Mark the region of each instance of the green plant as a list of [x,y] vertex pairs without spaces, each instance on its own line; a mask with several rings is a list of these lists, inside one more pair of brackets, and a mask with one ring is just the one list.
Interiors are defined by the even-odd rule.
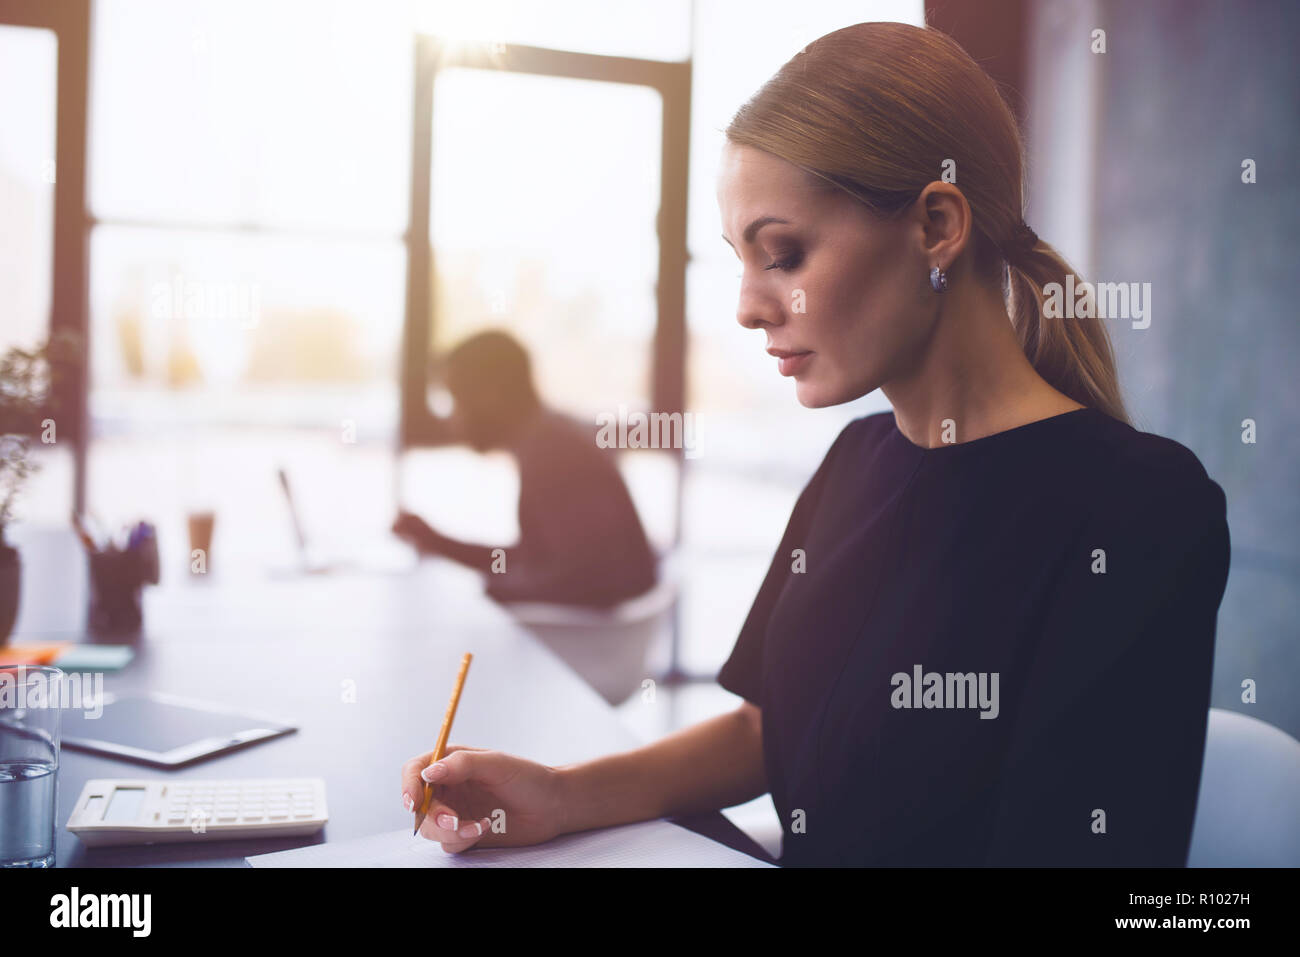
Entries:
[[5,541],[5,531],[14,514],[14,504],[19,492],[29,476],[39,468],[38,464],[31,460],[29,446],[30,440],[26,437],[4,436],[0,438],[0,548],[8,547]]
[[30,454],[32,438],[45,432],[47,420],[57,422],[60,387],[66,376],[66,366],[76,354],[77,338],[64,333],[31,350],[13,346],[0,359],[0,552],[6,551],[5,529],[13,518],[16,498],[27,480],[39,467]]

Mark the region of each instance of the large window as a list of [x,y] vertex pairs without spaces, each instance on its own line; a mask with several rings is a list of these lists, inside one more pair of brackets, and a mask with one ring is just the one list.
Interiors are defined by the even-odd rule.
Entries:
[[[14,347],[30,350],[44,342],[49,335],[53,294],[54,193],[57,176],[56,147],[58,41],[53,30],[0,25],[0,311],[0,353]],[[30,478],[16,503],[16,515],[32,523],[65,522],[71,505],[73,457],[67,444],[32,444],[32,455],[39,468]]]
[[55,165],[56,77],[57,39],[50,30],[0,25],[0,129],[5,132],[0,138],[0,300],[4,305],[4,322],[0,334],[0,350],[16,345],[28,349],[43,340],[48,332],[51,299]]
[[[737,263],[720,238],[715,189],[723,129],[737,107],[804,43],[867,16],[922,22],[921,0],[871,5],[835,1],[793,10],[777,0],[601,3],[593,0],[471,4],[425,0],[408,3],[100,0],[93,7],[88,174],[91,441],[89,503],[109,524],[147,515],[182,532],[187,507],[216,502],[219,530],[242,529],[251,550],[291,540],[273,470],[284,463],[298,474],[355,475],[355,484],[294,482],[310,527],[338,531],[350,520],[378,530],[390,521],[394,490],[437,489],[456,514],[428,513],[454,534],[506,537],[512,487],[502,471],[451,449],[395,478],[390,464],[399,408],[399,354],[413,268],[429,277],[430,335],[409,345],[419,361],[485,325],[510,327],[531,348],[546,397],[575,416],[652,405],[664,375],[685,378],[685,409],[699,417],[701,447],[685,466],[680,528],[696,588],[686,594],[685,663],[692,671],[713,670],[732,641],[795,496],[839,428],[852,416],[886,407],[879,394],[836,409],[805,411],[762,351],[761,336],[736,325]],[[455,66],[439,71],[424,135],[416,136],[414,50],[421,33],[468,44],[506,44],[690,66],[691,112],[684,368],[665,368],[654,284],[664,280],[656,218],[661,215],[664,100],[649,86]],[[24,204],[24,238],[5,242],[30,258],[48,255],[48,141],[52,135],[53,38],[38,31],[10,29],[0,62],[4,87],[26,95],[0,99],[5,128],[28,131],[0,143],[5,202]],[[676,472],[629,463],[629,476],[655,538],[663,542],[677,526]],[[24,324],[41,326],[49,268],[7,258],[0,279]],[[413,166],[424,142],[432,175],[420,237],[411,229]]]
[[547,401],[592,423],[597,411],[649,406],[658,250],[655,225],[660,202],[660,97],[650,87],[484,70],[449,69],[439,73],[435,87],[432,163],[432,240],[437,294],[432,331],[439,352],[481,326],[510,329],[532,353],[539,390]]
[[214,511],[213,572],[260,574],[267,564],[286,562],[295,543],[276,469],[285,468],[312,544],[328,549],[384,534],[392,516],[391,443],[397,424],[397,373],[404,307],[411,115],[412,35],[406,5],[290,0],[270,4],[245,0],[98,0],[93,21],[88,202],[90,218],[90,386],[89,509],[109,528],[144,517],[158,522],[166,574],[187,568],[186,514]]
[[91,236],[92,419],[99,434],[179,424],[289,424],[337,427],[341,417],[358,418],[361,431],[392,431],[395,413],[393,384],[401,325],[410,124],[410,35],[396,5],[310,2],[257,3],[100,0],[95,14],[90,178]]

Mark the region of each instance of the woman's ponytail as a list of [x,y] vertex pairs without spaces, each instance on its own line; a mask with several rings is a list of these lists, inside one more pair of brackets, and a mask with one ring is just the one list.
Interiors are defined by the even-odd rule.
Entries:
[[1066,318],[1046,317],[1044,288],[1055,283],[1060,291],[1067,288],[1067,275],[1074,274],[1073,288],[1079,288],[1083,281],[1052,246],[1034,237],[1034,243],[1027,248],[1005,254],[1008,267],[1009,305],[1012,322],[1022,348],[1037,373],[1054,388],[1078,402],[1126,423],[1129,419],[1119,389],[1112,346],[1107,329],[1096,315]]

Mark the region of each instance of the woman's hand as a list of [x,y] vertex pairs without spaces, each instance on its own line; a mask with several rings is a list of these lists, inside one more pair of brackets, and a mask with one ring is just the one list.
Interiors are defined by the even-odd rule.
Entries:
[[474,847],[520,846],[541,843],[563,833],[563,806],[557,769],[498,751],[452,745],[445,756],[426,770],[432,751],[407,761],[402,770],[402,801],[407,810],[415,812],[423,799],[425,780],[434,785],[432,801],[419,831],[423,837],[440,842],[445,852],[454,853]]

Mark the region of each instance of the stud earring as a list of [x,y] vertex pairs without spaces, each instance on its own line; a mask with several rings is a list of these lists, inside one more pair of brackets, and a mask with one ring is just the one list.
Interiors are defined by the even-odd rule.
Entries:
[[943,293],[948,287],[948,282],[946,273],[937,266],[933,266],[930,272],[930,280],[932,287],[936,293]]

